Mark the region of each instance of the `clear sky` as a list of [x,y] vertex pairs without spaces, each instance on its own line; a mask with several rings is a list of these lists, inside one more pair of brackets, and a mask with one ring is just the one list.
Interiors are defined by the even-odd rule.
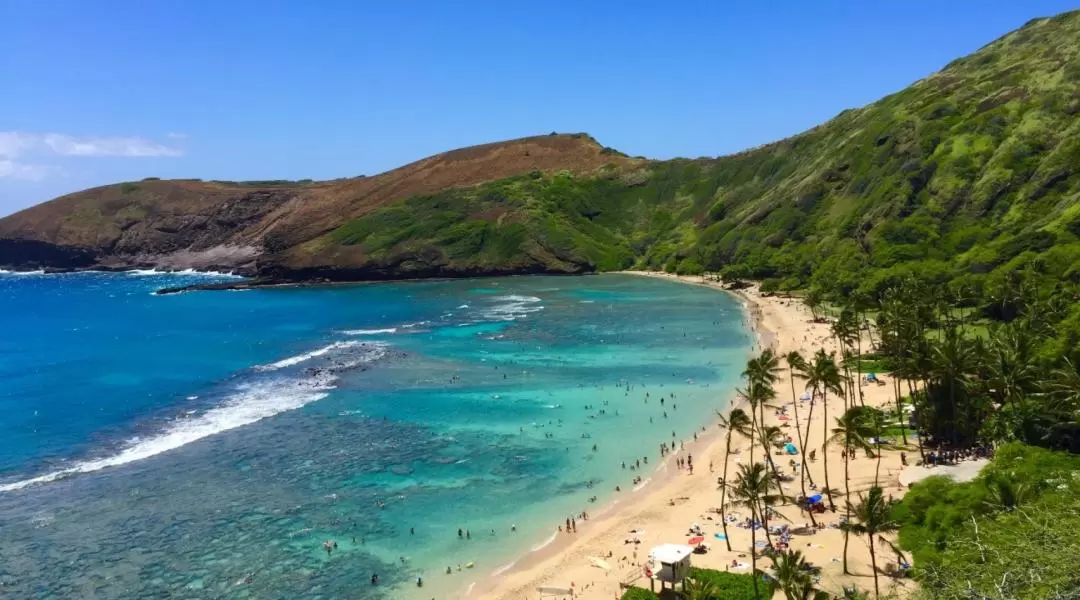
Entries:
[[376,173],[446,149],[547,132],[589,132],[602,143],[631,154],[660,158],[724,154],[791,135],[905,86],[1034,18],[1076,8],[1074,3],[1052,0],[765,1],[641,2],[632,1],[484,2],[201,0],[0,0],[0,215],[80,188],[149,176],[215,179],[320,179]]

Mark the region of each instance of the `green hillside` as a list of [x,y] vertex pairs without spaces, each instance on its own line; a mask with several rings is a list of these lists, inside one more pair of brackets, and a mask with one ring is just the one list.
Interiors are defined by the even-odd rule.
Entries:
[[652,162],[633,170],[611,168],[588,174],[532,174],[395,202],[286,253],[295,257],[349,246],[370,261],[403,270],[436,266],[447,272],[536,264],[544,270],[575,272],[633,267],[693,273],[706,270],[769,280],[780,288],[803,288],[822,280],[849,290],[875,291],[906,272],[933,281],[962,280],[974,287],[1029,264],[1056,277],[1080,278],[1080,13],[1072,12],[1048,19],[1038,19],[903,90],[861,109],[849,110],[807,133],[736,155],[712,159]]

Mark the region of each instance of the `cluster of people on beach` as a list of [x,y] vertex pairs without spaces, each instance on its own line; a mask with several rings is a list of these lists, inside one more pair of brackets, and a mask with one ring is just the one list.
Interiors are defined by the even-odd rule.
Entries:
[[579,520],[588,521],[588,513],[582,510],[582,512],[566,518],[565,521],[565,529],[561,523],[558,527],[559,533],[577,533],[577,521]]
[[[965,460],[974,460],[982,458],[991,458],[993,451],[992,447],[988,445],[980,445],[961,449],[948,449],[930,452],[926,456],[926,463],[931,466],[955,464]],[[904,464],[906,464],[906,456],[903,456]]]

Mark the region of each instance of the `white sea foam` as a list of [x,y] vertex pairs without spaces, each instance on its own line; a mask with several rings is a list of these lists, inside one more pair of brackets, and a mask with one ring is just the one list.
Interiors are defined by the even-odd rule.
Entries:
[[44,275],[46,271],[42,270],[24,271],[20,271],[0,270],[0,274],[6,275],[19,276],[23,276]]
[[359,345],[363,342],[355,341],[338,341],[318,349],[308,352],[290,357],[271,363],[254,367],[258,371],[272,371],[296,365],[311,359],[325,355],[335,350]]
[[402,329],[408,329],[412,328],[421,327],[430,324],[430,321],[418,321],[420,322],[410,323],[401,326]]
[[504,573],[516,565],[516,561],[514,561],[501,566],[494,570],[491,574],[491,576],[498,576]]
[[[313,377],[295,378],[285,377],[240,384],[218,405],[195,416],[193,411],[185,411],[186,417],[175,419],[161,432],[153,435],[132,437],[121,451],[111,456],[79,462],[70,467],[32,478],[0,485],[0,493],[21,489],[31,485],[56,481],[70,476],[92,472],[148,458],[180,447],[209,436],[256,422],[283,412],[296,409],[326,397],[335,386],[338,377],[328,370]],[[356,354],[352,361],[337,366],[346,368],[373,361],[385,355],[386,345],[368,344],[368,351]]]
[[554,542],[557,538],[557,533],[552,533],[551,536],[536,546],[531,548],[531,551],[535,552],[540,550],[544,548]]
[[386,328],[382,329],[366,329],[344,330],[340,332],[345,335],[356,336],[370,335],[389,334],[397,333],[397,328]]
[[497,304],[487,309],[482,315],[486,318],[500,320],[511,321],[526,317],[528,314],[544,310],[543,306],[538,304],[543,299],[533,296],[508,295],[492,298]]
[[71,467],[36,477],[7,484],[0,484],[0,493],[16,490],[35,484],[51,482],[74,475],[92,472],[148,458],[215,434],[249,424],[285,411],[296,409],[325,397],[332,387],[330,378],[323,381],[309,382],[289,380],[242,385],[220,405],[196,417],[175,420],[162,433],[143,439],[134,437],[125,448],[115,455],[78,463]]

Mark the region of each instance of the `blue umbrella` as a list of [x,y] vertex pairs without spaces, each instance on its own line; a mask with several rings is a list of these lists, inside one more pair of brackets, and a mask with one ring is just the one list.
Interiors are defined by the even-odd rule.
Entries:
[[816,504],[822,500],[822,495],[818,494],[819,495],[810,496],[812,497],[808,498],[808,502],[812,504]]

